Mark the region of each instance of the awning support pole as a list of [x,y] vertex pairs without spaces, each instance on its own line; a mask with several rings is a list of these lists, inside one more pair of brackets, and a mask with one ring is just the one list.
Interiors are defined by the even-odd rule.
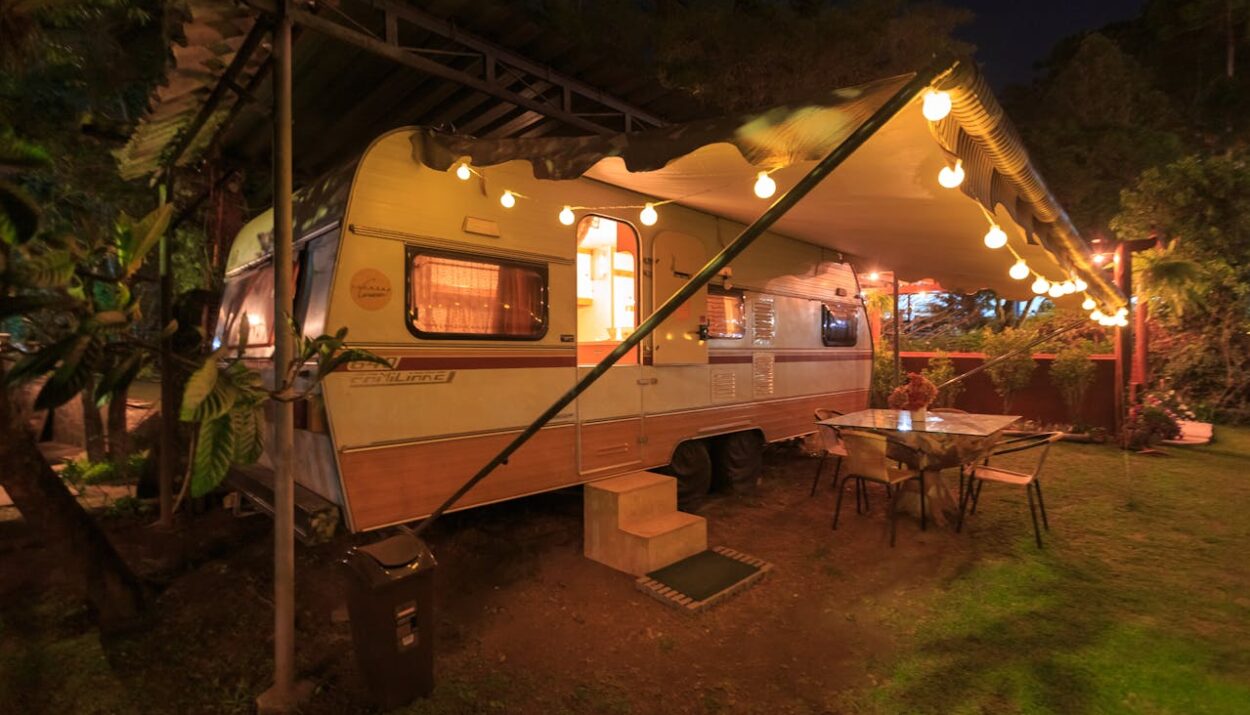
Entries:
[[[277,389],[293,357],[293,337],[287,327],[287,321],[293,312],[292,258],[293,248],[292,41],[292,24],[288,0],[278,0],[275,26],[273,32],[273,98],[274,316],[273,380]],[[299,697],[295,685],[294,515],[293,451],[294,425],[293,402],[274,401],[273,441],[272,446],[274,481],[274,684],[258,698],[258,709],[263,713],[289,713],[297,709]]]
[[901,371],[900,335],[901,331],[899,281],[896,273],[892,272],[893,302],[892,312],[893,340],[894,384],[897,385],[901,384]]
[[954,67],[955,63],[950,61],[937,61],[913,77],[789,190],[779,198],[758,218],[715,256],[679,290],[659,307],[631,334],[482,468],[468,480],[414,530],[416,535],[423,533],[468,492],[498,467],[506,463],[510,456],[622,358],[633,350],[663,322],[792,208],[897,113],[906,106],[938,77]]

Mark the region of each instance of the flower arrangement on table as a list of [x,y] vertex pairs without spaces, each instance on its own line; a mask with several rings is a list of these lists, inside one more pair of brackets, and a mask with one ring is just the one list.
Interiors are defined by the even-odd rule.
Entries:
[[893,409],[916,411],[924,411],[937,397],[938,391],[935,385],[922,374],[914,372],[908,372],[906,383],[896,388],[890,395],[888,399],[888,406]]

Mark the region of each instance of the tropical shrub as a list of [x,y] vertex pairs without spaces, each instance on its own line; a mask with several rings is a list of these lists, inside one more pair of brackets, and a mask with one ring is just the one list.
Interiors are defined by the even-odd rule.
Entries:
[[1058,351],[1050,366],[1050,381],[1059,392],[1068,411],[1070,420],[1076,425],[1081,424],[1081,411],[1086,395],[1095,375],[1096,365],[1090,358],[1093,347],[1091,343],[1074,343]]
[[[1006,328],[1000,332],[987,335],[983,342],[983,349],[986,355],[986,362],[991,364],[985,369],[997,393],[1003,400],[1003,411],[1009,413],[1012,398],[1018,391],[1029,385],[1036,365],[1030,350],[1021,350],[1035,337],[1031,331],[1020,328]],[[994,363],[997,358],[1001,358],[1017,350],[1021,351]]]
[[1160,403],[1147,397],[1143,402],[1131,407],[1124,428],[1123,442],[1127,449],[1147,449],[1165,439],[1177,439],[1181,432],[1176,416]]
[[935,357],[931,358],[922,373],[932,384],[939,387],[937,396],[933,404],[938,407],[954,407],[958,396],[963,392],[965,385],[960,381],[941,386],[956,376],[956,370],[953,362],[947,354],[939,352]]

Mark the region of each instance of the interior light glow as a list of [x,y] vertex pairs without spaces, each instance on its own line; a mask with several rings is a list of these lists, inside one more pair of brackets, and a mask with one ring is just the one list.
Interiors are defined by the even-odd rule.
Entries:
[[641,224],[648,226],[654,225],[658,219],[658,215],[652,203],[646,203],[639,216]]
[[880,279],[880,275],[878,271],[874,271],[869,273],[868,278],[872,281],[877,281]]
[[965,177],[965,172],[960,161],[956,161],[954,167],[948,166],[942,168],[938,176],[938,181],[941,186],[945,188],[952,189],[957,187],[961,184]]
[[991,249],[999,249],[1006,245],[1008,238],[1006,233],[997,225],[992,225],[984,237],[984,244]]
[[776,192],[776,182],[771,178],[767,172],[760,171],[757,175],[757,179],[754,185],[754,192],[757,197],[764,199],[770,198]]
[[949,93],[944,91],[931,89],[924,94],[923,99],[922,112],[926,119],[936,122],[942,120],[950,113],[952,106],[952,101]]

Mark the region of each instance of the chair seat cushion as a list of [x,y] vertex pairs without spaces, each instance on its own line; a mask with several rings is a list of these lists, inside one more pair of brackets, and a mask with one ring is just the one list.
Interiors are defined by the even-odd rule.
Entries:
[[977,479],[1023,486],[1029,485],[1034,478],[1030,475],[990,466],[976,466],[973,472],[973,476]]
[[839,443],[840,444],[825,447],[826,453],[833,456],[841,457],[845,457],[849,456],[849,453],[843,444]]

